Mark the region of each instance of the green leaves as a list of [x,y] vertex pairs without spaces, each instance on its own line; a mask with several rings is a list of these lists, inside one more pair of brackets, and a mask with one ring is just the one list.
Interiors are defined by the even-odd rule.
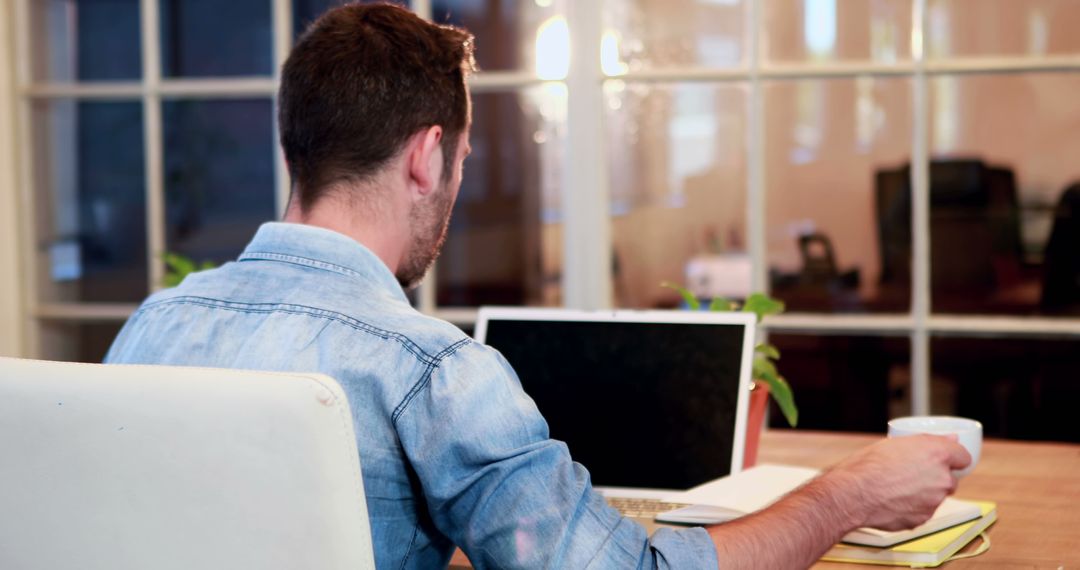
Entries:
[[760,343],[755,347],[755,351],[768,358],[774,360],[778,360],[780,357],[780,352],[775,346],[765,343]]
[[674,290],[679,293],[691,310],[700,310],[701,305],[697,298],[688,289],[673,283],[664,281],[660,286]]
[[752,376],[757,380],[765,382],[769,387],[770,393],[791,427],[796,427],[798,420],[798,410],[794,400],[793,392],[786,379],[779,375],[774,363],[765,355],[759,354],[754,357]]
[[723,297],[716,297],[711,302],[709,306],[709,311],[718,312],[728,312],[738,310],[738,304]]
[[196,272],[214,268],[215,264],[209,261],[204,261],[198,265],[193,260],[187,257],[176,253],[166,252],[161,256],[166,266],[166,273],[163,279],[163,285],[166,287],[174,287],[180,284],[187,275]]
[[[752,375],[753,379],[764,382],[769,387],[769,391],[789,424],[794,428],[798,421],[798,410],[794,400],[793,391],[784,377],[779,374],[774,361],[780,359],[780,351],[772,344],[763,343],[756,345]],[[754,293],[748,297],[741,307],[737,303],[722,297],[713,298],[708,307],[709,311],[718,312],[739,311],[754,313],[759,324],[765,317],[782,313],[785,309],[784,303],[763,293]],[[701,310],[701,303],[692,292],[681,286],[668,282],[663,282],[660,286],[677,291],[691,310]]]
[[[661,286],[676,291],[691,310],[701,310],[701,303],[693,293],[687,289],[679,285],[666,281],[661,283]],[[739,304],[724,297],[715,297],[711,301],[708,307],[708,311],[715,312],[725,312],[736,311],[740,309]],[[783,304],[764,295],[756,294],[749,299],[746,305],[742,307],[742,310],[749,311],[750,301],[757,296],[763,297],[764,301],[760,300],[755,300],[755,304],[764,306],[764,303],[770,302],[779,304],[779,310],[769,307],[766,309],[775,311],[768,314],[774,314],[783,310]],[[762,318],[759,314],[758,321]]]
[[762,293],[754,293],[748,297],[742,308],[743,312],[753,312],[757,317],[757,321],[760,323],[764,317],[781,313],[785,310],[785,306],[783,302],[772,298]]

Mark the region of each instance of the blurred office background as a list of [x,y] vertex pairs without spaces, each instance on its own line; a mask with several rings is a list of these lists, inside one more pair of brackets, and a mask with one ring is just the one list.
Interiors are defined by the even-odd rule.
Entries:
[[[474,78],[473,150],[443,256],[413,303],[470,331],[477,307],[484,304],[674,309],[679,298],[660,281],[684,282],[703,297],[769,291],[790,309],[765,327],[803,409],[802,428],[881,431],[890,416],[932,412],[976,417],[990,436],[1080,441],[1071,413],[1080,394],[1080,125],[1080,2],[1065,0],[414,0],[403,3],[426,18],[466,26],[476,34],[480,72]],[[0,305],[9,307],[0,350],[35,357],[98,362],[136,303],[163,283],[165,251],[220,264],[236,257],[259,224],[281,214],[289,188],[276,140],[274,110],[277,70],[304,26],[337,2],[327,0],[0,0],[0,205],[7,211],[0,232]]]

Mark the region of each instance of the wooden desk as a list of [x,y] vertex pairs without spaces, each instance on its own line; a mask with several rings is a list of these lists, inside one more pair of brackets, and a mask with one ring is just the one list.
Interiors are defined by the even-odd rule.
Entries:
[[[1080,569],[1080,445],[986,440],[984,444],[981,459],[975,471],[961,481],[956,497],[997,501],[999,520],[987,531],[992,543],[990,551],[978,557],[947,563],[948,570],[975,568],[986,570],[1037,569],[1041,570]],[[779,430],[763,433],[758,462],[825,468],[883,436]],[[883,567],[835,563],[820,563],[812,567],[818,570],[845,570]],[[467,568],[467,560],[458,550],[450,568]],[[648,528],[656,527],[652,521],[640,521]]]
[[[956,497],[997,501],[999,519],[988,532],[992,545],[990,551],[976,558],[948,563],[949,570],[972,568],[989,569],[1080,569],[1080,446],[1076,445],[988,440],[984,442],[981,460],[974,472],[962,480]],[[856,450],[876,440],[881,436],[789,431],[770,431],[763,434],[759,461],[824,468],[837,462]],[[834,563],[818,563],[814,569],[881,568],[872,566]]]

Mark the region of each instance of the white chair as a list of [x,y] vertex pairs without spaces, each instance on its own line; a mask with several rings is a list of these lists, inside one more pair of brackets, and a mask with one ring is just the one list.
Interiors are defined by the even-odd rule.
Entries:
[[173,367],[75,364],[0,358],[0,568],[8,570],[103,569],[374,569],[369,525],[350,407],[338,383],[325,376]]

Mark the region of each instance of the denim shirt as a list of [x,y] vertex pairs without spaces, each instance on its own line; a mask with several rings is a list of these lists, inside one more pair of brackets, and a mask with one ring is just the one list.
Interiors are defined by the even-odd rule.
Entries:
[[319,372],[335,378],[348,394],[354,423],[378,568],[434,568],[447,566],[455,544],[461,547],[477,568],[717,568],[715,548],[704,529],[658,530],[650,539],[643,527],[617,513],[592,489],[587,469],[572,460],[564,443],[550,439],[546,422],[521,387],[513,370],[497,351],[476,343],[451,324],[418,313],[409,303],[394,276],[376,255],[349,237],[324,229],[296,224],[270,223],[263,225],[237,262],[188,276],[180,286],[154,294],[131,317],[109,351],[105,362],[203,366],[261,370]]

